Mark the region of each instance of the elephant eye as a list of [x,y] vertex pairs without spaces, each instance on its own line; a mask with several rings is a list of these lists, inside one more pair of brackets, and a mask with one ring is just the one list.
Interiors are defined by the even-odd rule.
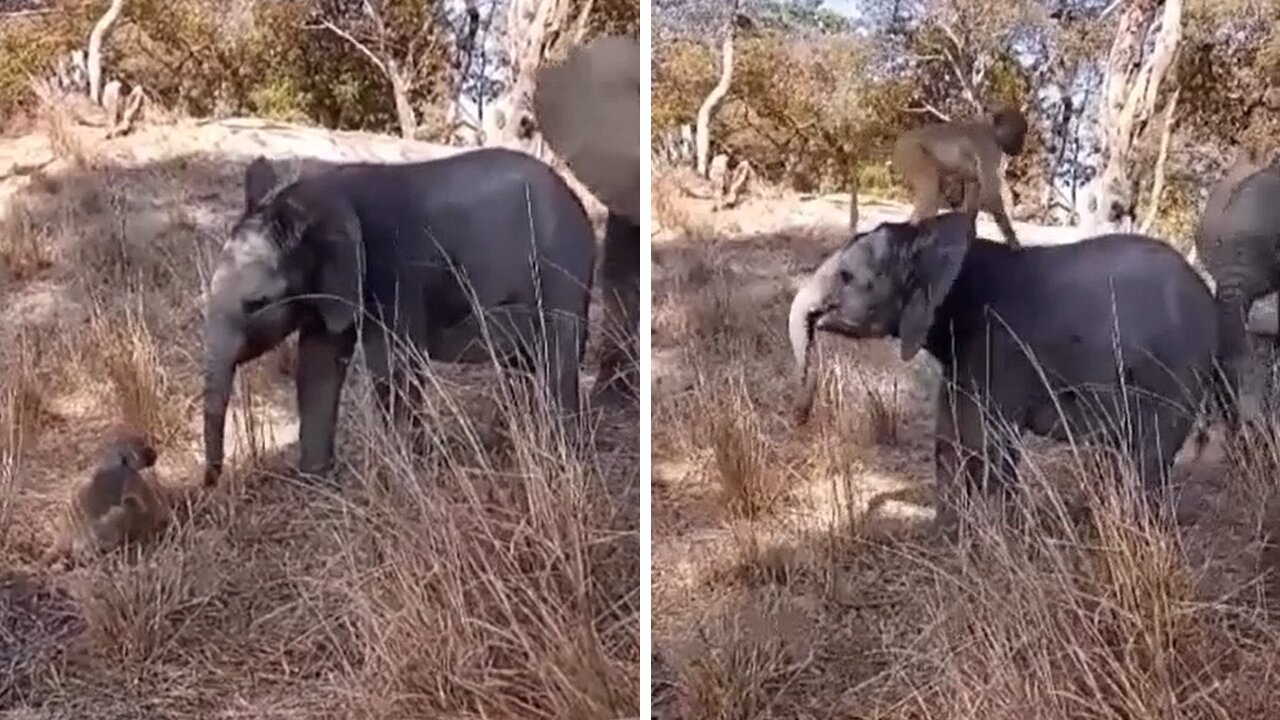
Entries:
[[841,284],[849,284],[854,280],[851,272],[844,268],[840,268],[838,272],[838,277]]
[[255,298],[257,299],[244,300],[242,306],[244,314],[252,314],[264,308],[270,300],[266,298]]

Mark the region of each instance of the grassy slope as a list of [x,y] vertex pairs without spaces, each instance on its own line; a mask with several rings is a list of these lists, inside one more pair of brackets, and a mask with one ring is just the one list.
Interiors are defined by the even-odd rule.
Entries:
[[[395,160],[438,155],[449,150],[376,137],[242,122],[145,128],[135,135],[104,143],[67,124],[50,121],[43,133],[1,143],[0,147],[0,247],[0,709],[27,708],[24,717],[364,717],[615,717],[638,709],[638,422],[632,409],[601,416],[592,461],[577,460],[549,433],[547,411],[495,390],[490,368],[439,367],[424,413],[435,431],[424,453],[413,453],[373,415],[359,372],[348,384],[339,439],[345,483],[340,493],[298,486],[281,473],[293,459],[296,431],[288,346],[243,372],[233,404],[230,477],[214,493],[199,490],[198,376],[200,294],[223,235],[242,203],[241,174],[250,157]],[[123,425],[153,433],[161,444],[156,475],[174,498],[178,521],[162,540],[135,557],[121,553],[65,572],[43,572],[33,563],[54,536],[54,521],[110,432]]]
[[[846,206],[788,196],[753,200],[736,209],[712,215],[707,202],[685,198],[659,179],[654,194],[662,232],[654,238],[653,346],[654,380],[653,572],[656,699],[667,718],[815,717],[976,719],[1186,717],[1273,717],[1280,627],[1270,615],[1272,587],[1262,576],[1277,560],[1262,538],[1277,526],[1273,463],[1229,470],[1216,441],[1196,463],[1185,453],[1177,471],[1181,513],[1189,520],[1179,538],[1138,524],[1117,503],[1123,484],[1095,466],[1091,455],[1029,439],[1025,478],[1035,497],[1036,521],[1025,534],[1008,528],[982,507],[973,509],[978,531],[958,544],[934,535],[932,518],[931,361],[900,362],[892,342],[819,340],[825,382],[810,428],[796,429],[787,416],[793,389],[784,318],[798,280],[839,242]],[[906,214],[903,207],[866,205],[862,219]],[[1093,510],[1093,527],[1074,522],[1081,506]],[[1063,235],[1022,224],[1020,236]]]

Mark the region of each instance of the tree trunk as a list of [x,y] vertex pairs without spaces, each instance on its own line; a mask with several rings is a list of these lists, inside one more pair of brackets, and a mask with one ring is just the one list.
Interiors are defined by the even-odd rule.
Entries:
[[1174,115],[1180,93],[1180,88],[1174,90],[1166,105],[1162,133],[1154,171],[1154,176],[1148,213],[1140,228],[1143,234],[1149,233],[1154,224],[1158,212],[1165,181],[1165,171],[1173,127]]
[[696,168],[699,175],[706,177],[708,170],[708,159],[710,142],[709,125],[713,111],[727,93],[730,85],[733,66],[734,34],[731,27],[724,41],[722,51],[722,68],[719,80],[702,103],[697,116],[696,127]]
[[108,33],[123,10],[124,0],[112,0],[111,5],[94,26],[89,39],[87,64],[90,98],[95,104],[99,104],[101,100],[102,81],[101,58],[102,45]]
[[1160,0],[1131,0],[1122,14],[1108,61],[1099,125],[1103,166],[1094,184],[1092,204],[1085,218],[1085,228],[1095,233],[1115,228],[1121,218],[1134,218],[1136,200],[1131,177],[1131,151],[1135,140],[1145,128],[1154,110],[1160,84],[1171,63],[1181,38],[1182,0],[1164,0],[1160,31],[1150,57],[1142,58],[1145,38],[1161,4]]
[[386,58],[385,63],[387,76],[391,84],[400,131],[403,138],[411,140],[415,138],[417,127],[417,118],[409,97],[409,82],[403,75],[398,63],[394,59]]
[[500,106],[504,111],[492,114],[493,125],[486,129],[486,144],[496,143],[528,150],[532,147],[531,136],[525,130],[529,126],[531,101],[537,71],[553,48],[567,35],[566,30],[572,10],[571,0],[511,0],[508,16],[508,49],[511,65],[509,90]]

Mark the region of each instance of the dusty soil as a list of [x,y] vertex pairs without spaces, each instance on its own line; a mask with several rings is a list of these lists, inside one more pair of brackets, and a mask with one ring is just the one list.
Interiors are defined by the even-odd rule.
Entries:
[[[675,193],[666,184],[653,239],[653,616],[655,704],[661,717],[1041,718],[1154,716],[1133,709],[1161,707],[1160,716],[1211,717],[1210,707],[1226,707],[1231,717],[1257,717],[1265,706],[1249,689],[1272,672],[1272,660],[1252,643],[1273,647],[1277,626],[1264,619],[1238,633],[1225,617],[1267,617],[1259,563],[1262,493],[1273,494],[1269,471],[1231,470],[1217,437],[1198,459],[1185,447],[1175,473],[1184,524],[1177,539],[1150,529],[1102,546],[1142,561],[1100,579],[1086,531],[1058,528],[1058,537],[1024,537],[993,522],[973,541],[948,540],[933,529],[931,400],[937,377],[931,360],[920,357],[905,365],[897,356],[896,340],[855,342],[825,337],[817,342],[824,383],[810,426],[797,429],[790,420],[792,362],[786,336],[786,311],[798,282],[842,241],[849,210],[842,197],[806,198],[783,192],[713,214],[709,202]],[[1110,663],[1111,631],[1141,638],[1137,625],[1170,631],[1148,606],[1116,598],[1145,596],[1144,569],[1159,565],[1161,582],[1187,582],[1156,594],[1169,606],[1231,608],[1222,615],[1186,610],[1204,624],[1231,669],[1214,665],[1185,684],[1158,692]],[[1040,495],[1055,497],[1104,485],[1086,467],[1087,455],[1031,438],[1023,472]],[[862,199],[860,229],[907,216],[908,207]],[[1075,229],[1015,224],[1024,243],[1071,241]],[[1090,633],[1107,625],[1096,608],[1125,605],[1136,625]],[[999,237],[985,219],[978,229],[988,237]]]
[[[94,129],[52,125],[40,132],[0,142],[0,470],[0,709],[27,717],[406,717],[613,717],[638,709],[638,418],[635,406],[602,410],[587,458],[563,456],[536,422],[512,424],[512,406],[494,393],[496,374],[487,368],[438,366],[437,454],[425,459],[397,455],[389,433],[368,419],[369,400],[357,368],[345,394],[338,454],[346,456],[345,487],[334,493],[291,482],[297,429],[291,376],[292,342],[255,363],[239,382],[228,430],[229,474],[216,492],[199,489],[199,300],[225,233],[241,208],[243,168],[259,153],[298,173],[342,160],[397,161],[438,157],[461,150],[363,133],[342,133],[247,119],[143,127],[128,137],[103,142]],[[36,562],[56,533],[55,520],[111,432],[126,426],[153,433],[161,447],[154,478],[167,488],[177,510],[177,524],[156,544],[65,570],[45,571]],[[595,223],[604,223],[600,205],[583,195]]]

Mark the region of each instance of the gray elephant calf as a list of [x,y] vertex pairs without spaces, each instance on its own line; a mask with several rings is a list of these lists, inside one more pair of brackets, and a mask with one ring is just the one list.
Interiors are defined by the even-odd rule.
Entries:
[[815,329],[855,338],[898,337],[904,361],[923,348],[942,364],[944,378],[936,413],[936,470],[940,497],[946,500],[952,477],[964,471],[966,491],[984,485],[989,474],[1003,491],[1012,490],[1019,458],[1017,435],[1022,429],[1059,440],[1103,441],[1117,445],[1133,456],[1152,502],[1161,502],[1168,469],[1190,430],[1213,379],[1217,333],[1214,302],[1208,288],[1182,256],[1165,243],[1140,235],[1108,234],[1065,245],[1015,248],[973,237],[972,216],[953,212],[919,224],[885,223],[854,238],[827,259],[797,293],[790,313],[790,334],[802,380],[801,421],[807,418],[814,387],[808,356]]
[[[358,333],[384,404],[389,397],[392,373],[390,350],[396,340],[406,340],[431,359],[453,362],[487,362],[492,345],[503,362],[526,369],[545,358],[551,397],[567,416],[578,412],[579,378],[595,254],[594,231],[579,199],[549,166],[523,152],[484,148],[425,163],[344,165],[279,188],[271,164],[259,157],[245,171],[245,211],[233,228],[212,278],[205,324],[204,376],[205,483],[215,483],[223,465],[225,415],[236,367],[261,355],[297,330],[299,336],[296,382],[300,427],[300,471],[324,475],[331,465],[340,392]],[[545,339],[545,357],[534,343]],[[483,329],[475,309],[486,318]]]
[[1195,245],[1199,257],[1214,280],[1219,317],[1221,346],[1219,351],[1228,383],[1222,403],[1231,432],[1237,429],[1240,417],[1257,418],[1263,413],[1257,402],[1263,394],[1255,392],[1241,392],[1243,380],[1259,381],[1258,368],[1251,368],[1247,351],[1246,322],[1251,307],[1262,297],[1280,289],[1280,165],[1275,157],[1268,161],[1253,157],[1245,150],[1212,190],[1195,232]]

